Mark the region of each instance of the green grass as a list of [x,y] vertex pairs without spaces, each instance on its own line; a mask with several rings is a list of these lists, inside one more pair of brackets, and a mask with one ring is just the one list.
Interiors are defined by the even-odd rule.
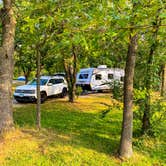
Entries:
[[[161,137],[156,138],[142,137],[136,137],[133,139],[134,149],[134,154],[132,158],[123,162],[116,157],[119,144],[122,115],[122,104],[111,100],[109,94],[106,94],[97,96],[93,95],[85,97],[79,98],[76,103],[71,104],[66,101],[68,99],[51,99],[42,105],[41,110],[41,116],[42,130],[38,132],[35,128],[35,111],[36,107],[35,104],[28,104],[16,106],[14,113],[14,119],[17,129],[15,133],[8,134],[1,142],[0,147],[0,165],[4,166],[60,166],[120,166],[118,165],[127,166],[137,165],[139,166],[164,165],[166,161],[165,151],[166,147],[165,138],[165,124],[162,128],[161,133]],[[104,103],[112,105],[110,113],[105,118],[101,118],[101,112],[108,108],[100,103]]]

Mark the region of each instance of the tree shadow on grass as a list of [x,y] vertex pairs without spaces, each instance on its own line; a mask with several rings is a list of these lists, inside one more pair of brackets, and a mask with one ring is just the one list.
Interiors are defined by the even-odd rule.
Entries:
[[[57,139],[60,144],[69,145],[77,148],[82,147],[95,150],[101,153],[104,153],[108,155],[116,153],[118,148],[120,132],[121,125],[121,121],[118,119],[112,119],[112,121],[108,121],[108,119],[104,119],[100,118],[99,114],[93,113],[88,113],[77,111],[72,111],[68,108],[64,107],[59,109],[56,105],[54,108],[46,108],[46,107],[42,109],[42,126],[45,130],[44,133],[42,129],[42,133],[30,132],[29,133],[38,139],[42,141],[41,145],[46,146],[50,145],[54,146]],[[28,126],[29,127],[35,127],[35,113],[34,108],[30,107],[22,108],[18,108],[14,113],[15,124],[22,127]]]

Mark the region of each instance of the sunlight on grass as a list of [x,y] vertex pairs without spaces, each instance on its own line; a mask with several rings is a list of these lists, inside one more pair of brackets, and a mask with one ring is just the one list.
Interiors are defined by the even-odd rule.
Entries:
[[[134,154],[132,158],[123,162],[116,157],[119,144],[121,128],[122,112],[123,107],[122,104],[112,99],[111,98],[110,94],[99,94],[95,95],[91,95],[79,97],[77,101],[72,104],[67,102],[67,98],[63,99],[56,98],[54,99],[50,99],[41,106],[41,117],[42,129],[40,132],[35,129],[35,119],[36,111],[35,113],[36,105],[34,104],[22,104],[15,108],[14,115],[14,119],[16,126],[16,132],[10,133],[3,138],[1,138],[0,145],[0,166],[45,166],[114,166],[118,165],[129,166],[136,165],[136,166],[164,165],[165,161],[162,157],[166,157],[164,154],[164,150],[166,146],[164,141],[150,138],[133,138],[134,146]],[[110,112],[103,118],[101,118],[101,112],[110,108]]]

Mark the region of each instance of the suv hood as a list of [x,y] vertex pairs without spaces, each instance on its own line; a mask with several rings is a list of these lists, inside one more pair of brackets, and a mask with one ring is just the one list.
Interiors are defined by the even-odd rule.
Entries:
[[24,90],[36,90],[36,85],[25,85],[21,86],[19,86],[15,89]]

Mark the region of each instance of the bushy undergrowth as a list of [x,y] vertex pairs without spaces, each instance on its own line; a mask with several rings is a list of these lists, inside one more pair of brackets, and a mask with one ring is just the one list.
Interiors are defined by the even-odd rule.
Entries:
[[[157,137],[159,135],[160,131],[160,127],[165,120],[166,122],[166,102],[160,97],[156,94],[157,95],[156,97],[154,93],[152,97],[151,95],[150,110],[150,116],[149,114],[150,122],[150,129],[149,129],[147,134]],[[139,122],[137,123],[141,124],[142,123],[143,115],[145,108],[146,93],[147,93],[146,89],[142,90],[135,89],[134,92],[135,112],[134,110],[134,120]],[[140,127],[140,133],[141,131],[141,125]]]

